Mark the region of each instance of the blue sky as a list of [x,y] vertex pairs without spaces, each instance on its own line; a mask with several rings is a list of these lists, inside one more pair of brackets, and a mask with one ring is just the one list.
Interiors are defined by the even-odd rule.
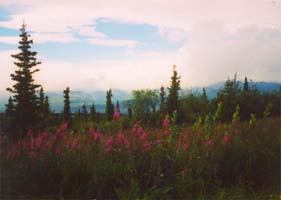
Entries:
[[256,0],[255,4],[244,0],[213,1],[176,0],[172,2],[167,0],[136,1],[132,0],[117,1],[113,0],[104,1],[98,0],[62,0],[58,1],[52,0],[43,1],[39,0],[12,0],[8,1],[0,1],[0,57],[2,64],[0,65],[1,75],[0,91],[12,84],[9,75],[16,69],[10,54],[17,52],[17,45],[19,29],[24,19],[27,25],[27,29],[34,41],[33,49],[38,52],[38,59],[43,63],[38,67],[42,70],[36,75],[36,80],[45,86],[46,90],[61,90],[67,86],[76,89],[89,90],[115,88],[125,89],[158,88],[162,85],[168,86],[172,67],[174,63],[182,77],[182,87],[203,86],[223,80],[237,72],[241,80],[245,75],[254,80],[280,81],[281,45],[281,1]]

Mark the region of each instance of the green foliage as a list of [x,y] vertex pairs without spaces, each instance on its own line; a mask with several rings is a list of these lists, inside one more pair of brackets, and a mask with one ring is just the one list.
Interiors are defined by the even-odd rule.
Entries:
[[151,90],[147,90],[134,90],[133,93],[133,99],[132,103],[134,120],[136,121],[140,120],[141,121],[146,125],[153,124],[153,114],[155,114],[156,108],[156,106],[158,102],[158,96],[156,92]]
[[[14,104],[14,117],[15,119],[12,125],[17,129],[17,133],[21,133],[25,134],[29,128],[37,128],[39,118],[38,117],[38,102],[37,89],[41,86],[34,83],[33,74],[39,71],[39,69],[33,69],[41,62],[37,62],[36,56],[37,52],[29,50],[34,41],[30,39],[30,35],[25,30],[26,25],[24,23],[21,29],[19,45],[20,52],[18,54],[14,54],[11,56],[17,60],[13,63],[17,66],[17,70],[11,76],[12,80],[16,82],[11,88],[7,88],[7,90],[15,95],[11,98]],[[20,135],[15,135],[16,138]]]

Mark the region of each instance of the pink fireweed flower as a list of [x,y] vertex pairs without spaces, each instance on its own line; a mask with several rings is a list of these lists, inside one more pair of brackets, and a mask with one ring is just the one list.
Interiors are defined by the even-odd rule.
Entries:
[[90,128],[89,131],[89,133],[93,139],[94,142],[97,142],[101,140],[101,134],[99,132],[95,132],[94,128]]
[[61,154],[62,150],[60,145],[57,145],[55,149],[55,155],[59,156]]
[[109,138],[108,138],[105,144],[105,151],[106,153],[110,153],[112,149],[113,142],[113,138],[111,137]]
[[125,144],[126,142],[125,136],[124,136],[123,132],[120,131],[117,138],[116,143],[119,144]]
[[210,139],[206,141],[205,140],[204,144],[206,147],[214,145],[213,144],[213,143],[212,139]]
[[132,132],[137,135],[142,135],[143,131],[144,131],[142,127],[140,125],[138,121],[133,127]]
[[27,134],[29,137],[33,137],[33,130],[31,129],[29,129],[27,133]]
[[148,139],[148,134],[146,132],[143,132],[142,136],[141,134],[141,140],[144,141],[147,139]]
[[76,138],[71,144],[71,146],[70,146],[73,151],[81,149],[80,148],[80,144],[78,140]]
[[146,152],[150,150],[151,146],[152,145],[148,142],[145,142],[143,145],[143,152]]
[[187,144],[186,142],[184,145],[184,150],[188,150],[189,146],[188,142]]
[[223,138],[223,142],[226,143],[230,140],[230,136],[229,135],[225,135]]
[[113,119],[116,120],[118,120],[120,117],[120,113],[117,111],[115,111],[113,115]]

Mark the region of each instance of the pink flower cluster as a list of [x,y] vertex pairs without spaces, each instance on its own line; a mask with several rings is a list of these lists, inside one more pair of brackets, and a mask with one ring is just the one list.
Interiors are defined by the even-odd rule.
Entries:
[[113,115],[113,119],[116,120],[118,120],[120,117],[120,112],[119,111],[115,111]]

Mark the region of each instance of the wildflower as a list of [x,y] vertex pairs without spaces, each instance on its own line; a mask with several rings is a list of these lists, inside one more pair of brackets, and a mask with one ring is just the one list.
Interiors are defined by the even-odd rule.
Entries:
[[120,131],[117,138],[117,142],[116,140],[117,144],[124,144],[126,139],[125,138],[124,134],[121,132]]
[[72,142],[71,146],[70,146],[73,151],[81,149],[80,148],[80,144],[78,140],[76,139]]
[[61,154],[62,151],[61,146],[57,145],[55,149],[55,155],[57,155],[57,156]]
[[213,143],[212,139],[210,139],[206,141],[205,140],[204,145],[207,147],[213,145]]
[[145,152],[150,150],[151,146],[152,145],[148,142],[147,142],[143,144],[143,151]]
[[28,136],[32,138],[33,136],[33,130],[31,129],[29,129],[27,133]]
[[120,113],[117,111],[115,111],[113,115],[113,119],[116,120],[118,120],[120,117]]
[[148,134],[146,132],[142,132],[144,133],[141,135],[141,140],[144,141],[148,138]]
[[108,138],[105,144],[105,151],[106,153],[110,153],[112,149],[113,142],[113,138],[111,137],[109,138]]
[[229,135],[225,135],[223,138],[223,142],[226,143],[230,140],[230,136]]
[[90,128],[89,131],[89,133],[92,137],[94,141],[94,142],[98,142],[101,138],[101,134],[99,132],[95,132],[94,128]]

